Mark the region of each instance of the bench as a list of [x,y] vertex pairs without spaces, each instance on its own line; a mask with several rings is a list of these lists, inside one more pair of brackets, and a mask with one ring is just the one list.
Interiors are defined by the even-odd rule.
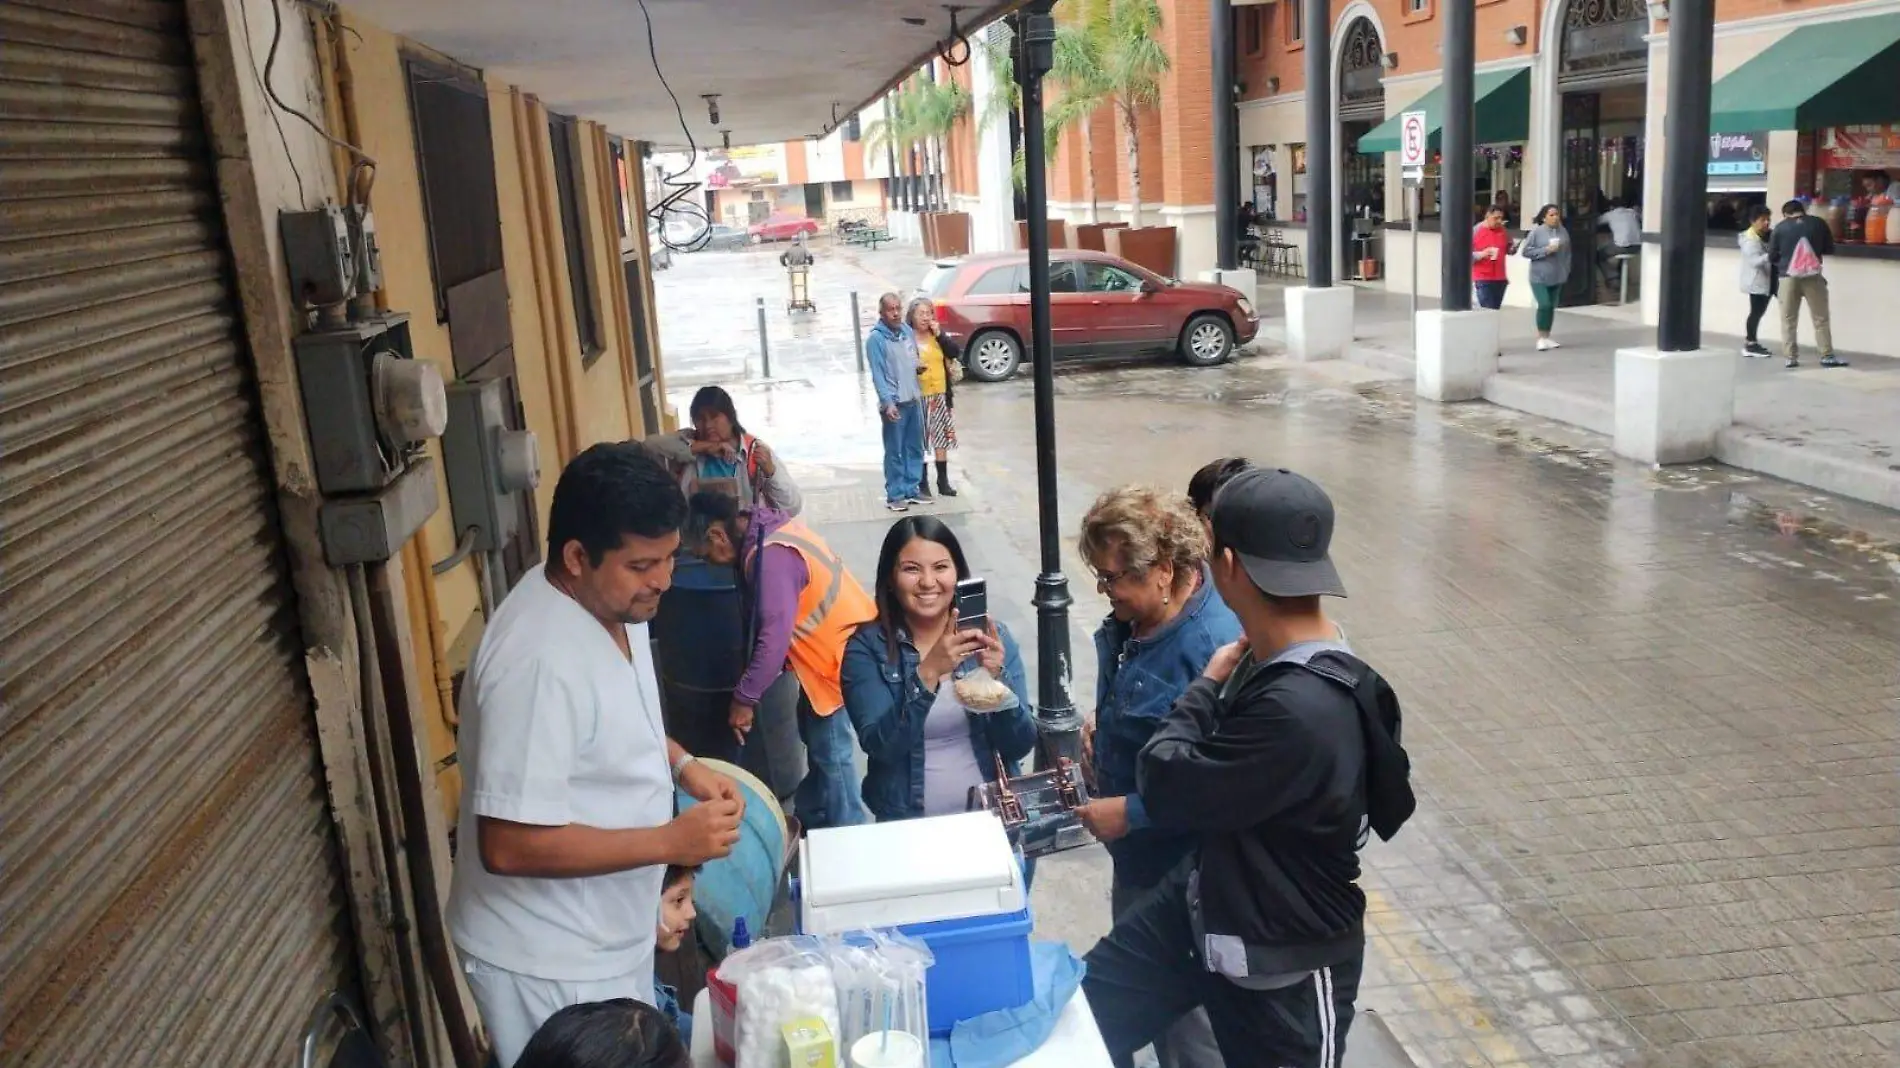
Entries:
[[891,238],[887,228],[866,226],[852,228],[844,231],[843,236],[846,244],[866,246],[875,251],[879,243],[889,243]]

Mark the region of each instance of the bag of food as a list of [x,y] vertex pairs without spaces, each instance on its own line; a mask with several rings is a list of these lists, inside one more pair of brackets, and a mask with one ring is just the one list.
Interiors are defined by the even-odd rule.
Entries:
[[990,714],[1010,710],[1019,706],[1020,702],[1012,690],[1000,679],[993,675],[974,657],[964,662],[955,674],[953,681],[953,695],[969,711],[981,714]]

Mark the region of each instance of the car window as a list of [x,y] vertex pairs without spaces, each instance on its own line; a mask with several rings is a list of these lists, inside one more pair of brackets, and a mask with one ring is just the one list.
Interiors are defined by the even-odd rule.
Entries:
[[[1050,264],[1050,292],[1055,293],[1071,293],[1078,292],[1077,275],[1077,264],[1073,261],[1055,261]],[[1021,293],[1029,293],[1028,271],[1024,270],[1017,273],[1017,291]]]
[[1109,264],[1096,262],[1085,264],[1087,288],[1088,292],[1138,292],[1141,287],[1141,280],[1131,273]]
[[932,266],[925,276],[919,288],[920,293],[934,298],[944,296],[948,291],[957,273],[956,267],[951,264],[938,264]]
[[1017,291],[1017,268],[1011,264],[992,268],[984,273],[972,283],[968,290],[968,296],[1008,295]]

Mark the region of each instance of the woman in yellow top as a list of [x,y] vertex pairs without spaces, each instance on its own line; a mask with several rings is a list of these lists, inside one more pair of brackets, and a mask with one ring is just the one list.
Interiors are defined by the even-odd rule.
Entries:
[[[909,304],[905,319],[915,335],[919,361],[920,390],[923,398],[925,447],[934,450],[938,493],[949,498],[958,494],[949,482],[947,452],[957,447],[954,413],[953,384],[961,368],[961,349],[949,336],[942,334],[930,299],[916,298]],[[927,474],[920,484],[920,496],[927,499],[931,497]]]

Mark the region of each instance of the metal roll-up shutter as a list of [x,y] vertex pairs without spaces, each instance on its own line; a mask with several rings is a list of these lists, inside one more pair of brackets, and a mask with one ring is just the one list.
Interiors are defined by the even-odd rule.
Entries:
[[326,990],[354,987],[355,961],[253,383],[221,231],[220,207],[199,112],[190,39],[181,3],[150,0],[0,1],[0,777],[6,799],[0,810],[0,1061],[8,1065],[292,1065],[308,1014]]

